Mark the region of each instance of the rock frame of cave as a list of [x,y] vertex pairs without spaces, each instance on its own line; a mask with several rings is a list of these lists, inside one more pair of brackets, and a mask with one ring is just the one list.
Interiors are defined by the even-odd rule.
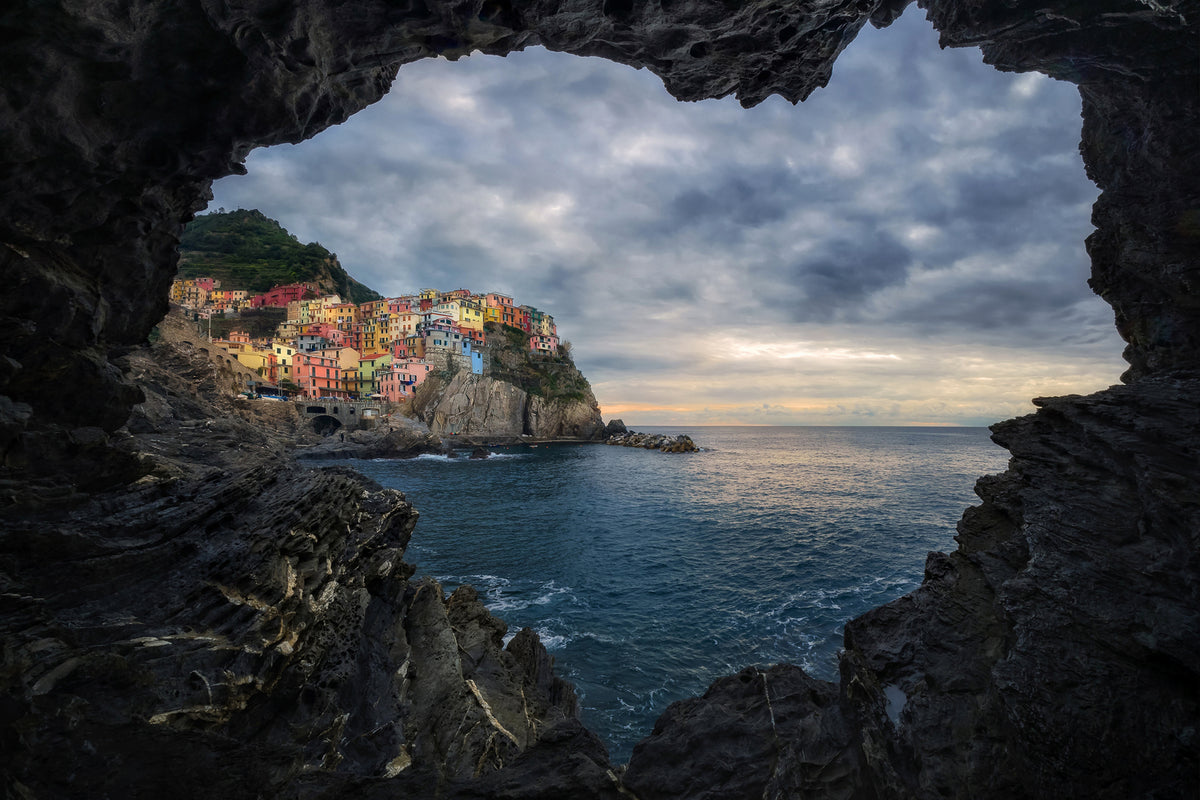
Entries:
[[[1189,796],[1197,770],[1200,667],[1200,502],[1196,495],[1200,381],[1200,140],[1194,134],[1200,95],[1198,0],[919,0],[946,46],[978,46],[996,69],[1040,72],[1080,87],[1084,168],[1101,190],[1088,243],[1094,291],[1112,306],[1129,365],[1121,386],[1088,396],[1037,400],[1038,413],[994,426],[994,438],[1013,453],[1008,472],[978,482],[982,504],[963,514],[955,553],[930,555],[921,588],[848,624],[839,685],[819,683],[785,668],[741,673],[667,712],[620,776],[575,727],[537,723],[517,735],[498,722],[503,691],[529,691],[551,715],[571,705],[533,642],[506,656],[488,645],[496,628],[466,596],[430,605],[433,589],[409,582],[399,558],[412,526],[398,524],[402,502],[367,486],[343,507],[328,499],[323,513],[346,533],[313,532],[325,562],[280,546],[277,566],[237,577],[239,546],[261,558],[272,547],[243,534],[251,523],[275,531],[245,504],[272,485],[268,470],[179,468],[171,481],[147,484],[146,459],[124,447],[131,411],[146,395],[130,375],[130,356],[164,314],[181,228],[210,198],[212,180],[239,172],[251,148],[307,139],[382,97],[402,64],[426,57],[506,53],[535,45],[652,69],[679,100],[735,95],[748,106],[774,93],[797,102],[828,81],[834,60],[865,24],[890,25],[910,0],[809,0],[739,3],[722,0],[356,0],[15,1],[2,10],[4,92],[0,94],[0,281],[0,494],[5,678],[0,733],[14,758],[5,779],[8,792],[65,797],[95,779],[112,794],[161,786],[179,759],[198,787],[253,730],[276,730],[222,784],[231,794],[387,793],[386,781],[408,781],[406,791],[451,796],[718,796]],[[231,642],[290,606],[254,599],[255,584],[286,587],[339,585],[307,605],[287,647],[258,655],[218,712],[156,710],[174,668],[131,656],[126,620],[141,614],[130,592],[88,592],[93,583],[143,585],[148,570],[179,603],[155,642],[204,627],[186,609],[231,605],[220,626]],[[410,652],[454,634],[494,681],[462,664],[439,683],[458,705],[425,694],[424,717],[390,729],[387,747],[341,747],[332,732],[379,720],[372,690],[412,712],[409,676],[393,687],[372,671],[399,655],[324,633],[336,606],[363,636],[404,631]],[[511,746],[486,737],[452,758],[436,709],[454,707],[507,731]],[[189,583],[187,566],[206,553],[204,586],[223,586],[218,598]],[[357,479],[341,475],[309,479],[330,499]],[[343,674],[352,662],[365,669],[357,695]],[[205,690],[184,670],[174,694]],[[228,532],[216,558],[212,531]],[[316,741],[334,748],[313,763]]]

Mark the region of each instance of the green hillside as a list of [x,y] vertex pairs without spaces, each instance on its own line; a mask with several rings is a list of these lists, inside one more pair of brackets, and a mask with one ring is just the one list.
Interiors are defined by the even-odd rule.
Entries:
[[317,243],[302,244],[276,221],[254,209],[202,215],[186,226],[180,242],[179,278],[210,276],[221,280],[223,288],[245,289],[258,294],[276,285],[301,282],[315,282],[323,293],[335,293],[355,304],[381,298],[379,294],[350,277],[339,263],[336,256]]

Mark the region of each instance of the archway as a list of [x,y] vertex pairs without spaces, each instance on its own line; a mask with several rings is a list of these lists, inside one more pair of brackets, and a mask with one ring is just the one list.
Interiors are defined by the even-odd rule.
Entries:
[[312,418],[311,425],[312,429],[318,434],[322,436],[328,436],[336,432],[343,427],[343,423],[336,418],[327,414],[321,414]]

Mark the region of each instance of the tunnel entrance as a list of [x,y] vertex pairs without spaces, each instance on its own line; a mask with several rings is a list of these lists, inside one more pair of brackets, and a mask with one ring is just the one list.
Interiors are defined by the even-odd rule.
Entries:
[[341,421],[329,415],[320,415],[313,419],[312,423],[312,427],[315,432],[322,436],[328,436],[335,432],[343,426]]

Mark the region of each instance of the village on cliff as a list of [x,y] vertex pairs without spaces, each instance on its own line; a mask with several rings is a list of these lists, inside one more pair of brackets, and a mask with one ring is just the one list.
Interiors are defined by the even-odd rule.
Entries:
[[173,281],[169,299],[199,319],[235,316],[246,310],[269,308],[286,309],[286,318],[269,338],[254,339],[246,332],[234,330],[227,338],[213,340],[262,377],[259,393],[287,396],[357,399],[373,397],[394,402],[406,401],[433,371],[465,369],[474,374],[484,375],[487,360],[484,327],[490,322],[525,334],[531,352],[553,355],[561,348],[553,316],[526,305],[516,305],[512,297],[498,293],[475,294],[464,288],[446,292],[426,289],[416,294],[353,304],[335,295],[320,296],[314,283],[281,284],[258,296],[241,289],[222,289],[220,281],[207,276]]

